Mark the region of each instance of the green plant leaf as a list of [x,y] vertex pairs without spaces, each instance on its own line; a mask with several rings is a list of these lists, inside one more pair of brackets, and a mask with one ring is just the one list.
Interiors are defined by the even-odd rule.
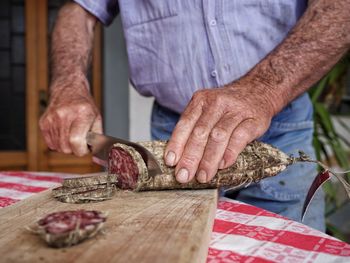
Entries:
[[323,189],[326,194],[327,195],[333,200],[337,199],[336,198],[337,192],[333,184],[329,181],[327,181],[327,182],[323,184]]
[[329,79],[329,83],[332,84],[333,84],[338,81],[338,79],[342,76],[343,76],[347,69],[347,64],[343,62],[345,61],[343,60],[341,60],[329,73],[328,75]]
[[346,146],[350,148],[350,141],[344,136],[340,134],[337,134],[339,139],[339,141],[344,142],[342,143],[346,144]]
[[341,118],[337,117],[336,118],[338,123],[349,133],[350,133],[350,126],[348,126],[348,124],[344,122]]
[[338,162],[341,167],[347,170],[349,167],[348,155],[347,153],[339,141],[335,139],[336,140],[331,141],[331,145],[334,152],[336,158]]
[[324,90],[328,82],[329,77],[327,76],[325,76],[310,92],[311,97],[311,101],[315,104]]
[[345,242],[349,242],[349,241],[346,235],[344,234],[337,228],[333,225],[331,223],[327,222],[326,226],[327,230],[328,233],[337,238]]
[[313,144],[315,151],[317,160],[320,160],[321,158],[321,143],[318,136],[313,136]]
[[315,110],[317,114],[318,114],[320,118],[319,120],[321,125],[324,126],[325,130],[326,131],[333,137],[334,133],[335,135],[335,130],[332,122],[331,117],[328,111],[324,105],[322,103],[316,102],[314,105]]

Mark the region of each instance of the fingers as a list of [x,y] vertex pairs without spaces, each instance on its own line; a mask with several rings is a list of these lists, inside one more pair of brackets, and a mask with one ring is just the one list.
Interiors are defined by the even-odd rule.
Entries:
[[[175,170],[178,182],[184,183],[192,180],[195,174],[197,180],[202,183],[210,181],[215,175],[218,169],[226,168],[234,164],[240,152],[242,152],[248,143],[261,135],[261,127],[257,127],[255,120],[247,119],[241,122],[234,116],[228,114],[215,123],[215,119],[211,114],[211,120],[208,119],[208,116],[201,116],[196,124],[186,145],[182,156]],[[184,169],[186,169],[186,177],[181,178]],[[207,123],[205,128],[201,123]],[[203,119],[208,121],[203,121]]]
[[68,139],[67,141],[68,136],[69,138],[70,128],[70,124],[72,123],[68,123],[65,125],[61,125],[61,127],[59,129],[59,136],[58,134],[59,141],[59,145],[57,149],[57,150],[66,154],[71,154],[72,152],[71,146]]
[[95,119],[92,125],[91,130],[91,131],[96,133],[99,134],[103,134],[103,128],[102,119],[101,115],[98,115]]
[[50,130],[46,124],[46,119],[42,117],[39,121],[39,126],[42,132],[43,137],[45,142],[49,148],[49,149],[54,150],[56,149],[53,143],[51,138],[51,134]]
[[197,180],[202,183],[206,182],[212,179],[216,173],[223,159],[224,154],[227,146],[230,140],[232,132],[236,127],[238,123],[237,117],[230,115],[226,115],[218,121],[211,131],[202,157],[196,174]]
[[68,154],[73,153],[78,156],[86,155],[89,152],[86,141],[86,137],[87,133],[90,129],[97,133],[102,133],[102,118],[92,103],[83,103],[79,104],[75,104],[59,108],[49,109],[47,111],[40,120],[39,124],[45,141],[50,149]]
[[92,105],[87,104],[89,105],[85,105],[79,109],[79,113],[76,117],[71,126],[69,136],[69,141],[71,148],[73,152],[76,156],[83,156],[89,153],[88,146],[86,140],[87,133],[92,129],[98,133],[102,133],[102,119],[99,113],[97,113],[93,109]]
[[86,119],[82,119],[78,118],[72,123],[68,139],[69,139],[69,143],[74,155],[79,156],[83,156],[89,153],[88,144],[87,146],[86,138],[87,134],[90,129],[91,125],[92,125],[90,120]]
[[199,163],[202,158],[205,148],[207,144],[208,138],[211,131],[217,122],[220,118],[220,114],[218,110],[213,107],[202,113],[202,114],[196,123],[186,143],[186,145],[183,151],[180,159],[176,167],[175,172],[178,182],[184,183],[190,181],[194,176],[197,170]]
[[225,150],[223,157],[223,164],[218,168],[221,169],[227,168],[234,164],[239,154],[243,151],[247,144],[260,136],[261,131],[261,127],[257,125],[255,121],[250,119],[246,119],[237,126],[233,132],[231,136],[228,144]]
[[40,118],[39,122],[39,126],[41,130],[44,140],[47,145],[49,149],[53,150],[57,150],[59,148],[59,144],[57,143],[56,142],[55,138],[57,137],[58,133],[56,132],[56,128],[53,128],[52,123],[54,123],[51,119],[51,117],[50,117],[45,114]]
[[181,156],[187,141],[192,131],[194,126],[199,118],[202,112],[201,106],[197,104],[192,100],[181,116],[181,117],[176,126],[168,143],[166,148],[164,157],[165,163],[169,166],[173,166],[177,164]]

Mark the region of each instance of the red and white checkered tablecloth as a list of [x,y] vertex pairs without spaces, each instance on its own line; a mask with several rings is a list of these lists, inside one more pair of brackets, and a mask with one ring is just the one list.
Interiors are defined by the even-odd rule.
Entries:
[[[304,225],[259,208],[226,198],[220,198],[214,224],[207,261],[211,263],[228,262],[248,262],[252,263],[261,262],[286,262],[290,263],[305,262],[350,262],[350,245],[335,238]],[[45,189],[59,185],[63,178],[71,177],[72,175],[66,174],[34,172],[0,172],[0,207],[4,207],[26,198]]]

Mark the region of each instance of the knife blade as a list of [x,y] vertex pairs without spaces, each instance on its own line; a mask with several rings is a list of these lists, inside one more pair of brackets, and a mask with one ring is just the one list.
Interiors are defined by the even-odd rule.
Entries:
[[163,173],[159,164],[151,152],[150,152],[144,147],[136,143],[131,142],[126,140],[92,132],[88,132],[86,139],[89,146],[93,155],[93,161],[99,165],[107,167],[108,161],[109,152],[112,146],[116,143],[121,143],[132,147],[138,152],[139,152],[145,163],[148,169],[149,175],[154,175]]
[[303,221],[306,213],[315,194],[320,187],[327,181],[331,178],[331,176],[328,170],[324,170],[326,171],[321,171],[315,178],[310,187],[305,200],[304,203],[302,211],[301,220],[302,221]]

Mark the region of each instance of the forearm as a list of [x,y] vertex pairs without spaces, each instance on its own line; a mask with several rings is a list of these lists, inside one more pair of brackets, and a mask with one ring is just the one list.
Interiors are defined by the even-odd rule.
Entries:
[[78,156],[82,156],[89,153],[86,141],[86,136],[89,130],[102,134],[102,120],[99,111],[94,102],[89,90],[89,85],[86,76],[90,60],[93,42],[94,28],[97,20],[75,3],[67,3],[60,11],[54,29],[52,37],[51,60],[52,77],[50,85],[50,102],[39,123],[44,138],[49,148],[56,151],[68,154],[73,153]]
[[286,105],[298,96],[304,92],[323,76],[346,52],[350,46],[350,0],[339,0],[335,1],[327,0],[313,0],[303,16],[295,27],[284,41],[262,61],[240,80],[244,83],[255,83],[261,94],[265,94],[274,114],[278,113]]
[[61,87],[70,80],[78,79],[83,82],[81,86],[87,88],[88,84],[87,81],[83,81],[87,73],[91,58],[91,53],[93,44],[94,28],[97,19],[88,13],[78,5],[74,3],[69,3],[63,6],[58,15],[52,36],[51,53],[51,61],[52,79],[51,86],[52,88]]

